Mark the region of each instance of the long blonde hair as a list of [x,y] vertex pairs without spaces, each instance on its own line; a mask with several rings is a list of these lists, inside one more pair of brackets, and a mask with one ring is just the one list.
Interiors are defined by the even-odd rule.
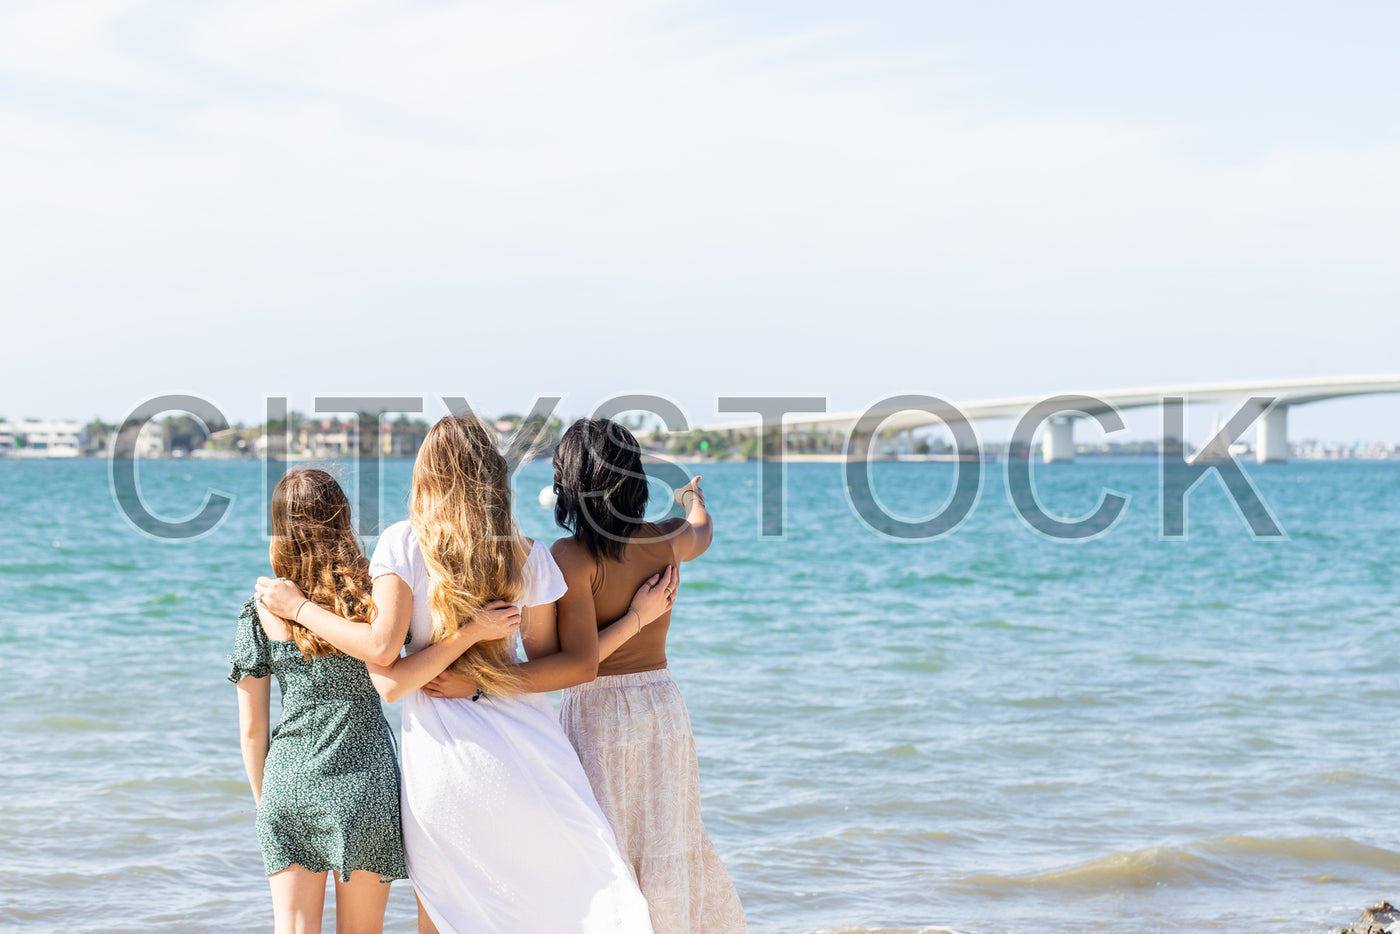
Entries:
[[[513,518],[508,469],[492,431],[475,415],[445,416],[428,431],[414,464],[409,513],[429,573],[429,607],[432,615],[434,644],[468,624],[488,603],[498,599],[517,604],[523,594],[523,568],[529,552]],[[477,642],[450,666],[491,694],[506,695],[521,692],[512,638]]]
[[[376,611],[370,595],[369,566],[351,522],[351,508],[344,491],[328,472],[313,467],[287,471],[275,486],[271,499],[271,563],[274,573],[295,583],[313,603],[331,608],[338,616],[360,622],[370,622]],[[286,620],[293,639],[305,658],[339,654],[333,646],[293,620]]]

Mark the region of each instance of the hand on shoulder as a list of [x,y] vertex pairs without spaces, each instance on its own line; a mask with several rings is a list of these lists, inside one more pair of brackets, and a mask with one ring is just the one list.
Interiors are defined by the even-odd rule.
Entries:
[[255,587],[256,598],[258,606],[284,619],[294,619],[297,611],[306,600],[305,596],[299,587],[292,581],[280,578],[259,577]]

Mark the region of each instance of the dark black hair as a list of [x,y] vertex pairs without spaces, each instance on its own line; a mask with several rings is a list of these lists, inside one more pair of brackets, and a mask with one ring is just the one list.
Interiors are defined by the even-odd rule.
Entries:
[[555,504],[554,511],[557,524],[574,535],[595,559],[621,560],[628,540],[643,523],[648,499],[648,486],[642,463],[640,445],[625,426],[604,418],[578,419],[565,432],[553,454]]

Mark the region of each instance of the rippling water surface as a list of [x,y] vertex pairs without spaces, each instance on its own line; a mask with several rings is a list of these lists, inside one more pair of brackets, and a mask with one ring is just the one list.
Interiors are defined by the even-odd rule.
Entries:
[[[1255,543],[1213,478],[1192,493],[1186,542],[1159,541],[1155,462],[1091,461],[1035,468],[1041,497],[1054,512],[1084,514],[1106,486],[1132,495],[1125,519],[1103,538],[1075,545],[1044,540],[1021,524],[1006,503],[1001,465],[988,465],[981,499],[969,522],[945,539],[919,544],[890,542],[864,527],[849,508],[840,466],[797,464],[787,470],[787,538],[759,540],[756,464],[703,467],[718,536],[710,553],[687,568],[672,634],[671,662],[690,707],[700,750],[706,822],[739,887],[755,934],[839,932],[1312,931],[1351,921],[1362,906],[1400,893],[1400,745],[1393,736],[1400,699],[1397,567],[1400,465],[1351,463],[1251,466],[1251,474],[1291,538]],[[266,564],[260,464],[165,461],[142,464],[143,495],[161,514],[191,514],[211,486],[238,496],[226,522],[198,542],[167,544],[140,536],[115,511],[104,462],[0,461],[0,529],[10,544],[0,565],[0,927],[10,930],[225,932],[271,930],[270,910],[237,743],[234,692],[224,677],[237,608]],[[951,488],[951,464],[878,464],[876,490],[889,507],[911,517],[934,510]],[[549,468],[535,463],[521,472],[518,511],[528,535],[554,538],[550,515],[535,504]],[[409,463],[385,464],[383,522],[404,517]],[[412,931],[412,891],[396,884],[388,929]]]

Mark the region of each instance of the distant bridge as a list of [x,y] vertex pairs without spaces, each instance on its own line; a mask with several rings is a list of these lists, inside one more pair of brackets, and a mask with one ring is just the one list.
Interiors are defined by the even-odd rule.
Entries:
[[[1188,404],[1221,403],[1241,405],[1251,398],[1275,399],[1258,419],[1255,452],[1259,464],[1288,461],[1287,414],[1291,407],[1335,398],[1400,392],[1400,375],[1367,376],[1187,384],[1073,393],[1083,405],[1050,418],[1042,437],[1042,451],[1045,462],[1066,462],[1074,460],[1073,425],[1077,417],[1092,416],[1112,411],[1159,405],[1167,398],[1180,397]],[[904,430],[941,423],[945,420],[924,410],[877,406],[865,411],[830,413],[793,413],[784,419],[785,432],[805,429],[850,432],[859,422],[870,426],[878,422],[881,430]],[[1014,397],[953,403],[962,420],[969,421],[1018,418],[1053,396]],[[758,431],[762,426],[759,418],[697,426],[708,431]]]

